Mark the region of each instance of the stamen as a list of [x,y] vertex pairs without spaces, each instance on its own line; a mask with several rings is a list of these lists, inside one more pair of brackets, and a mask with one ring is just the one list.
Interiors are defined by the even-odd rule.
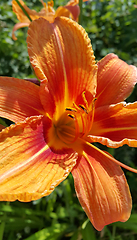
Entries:
[[69,117],[73,119],[75,119],[75,117],[73,115],[69,114],[68,115]]
[[82,94],[82,97],[86,106],[86,110],[87,109],[89,108],[88,103],[88,102],[85,95],[85,90]]
[[[135,169],[124,164],[120,162],[114,158],[112,157],[114,156],[112,156],[108,153],[105,152],[93,145],[88,142],[86,142],[86,144],[98,151],[102,154],[108,158],[112,161],[119,165],[120,166],[132,172],[137,173],[137,169]],[[87,156],[85,154],[82,155]]]
[[[62,126],[62,123],[57,131],[58,138],[59,137],[64,143],[68,144],[71,144],[77,140],[77,138],[83,138],[87,136],[91,129],[93,124],[94,116],[95,104],[96,98],[94,98],[90,104],[89,106],[84,92],[83,91],[82,96],[84,103],[84,105],[81,104],[77,105],[74,101],[72,109],[71,107],[69,107],[65,108],[66,112],[66,115],[64,115],[66,123]],[[73,119],[71,120],[67,121],[66,117]]]
[[49,1],[48,2],[48,7],[53,7],[54,5],[54,4],[53,0]]
[[66,108],[65,110],[69,111],[76,112],[76,110],[72,108]]
[[45,7],[46,9],[46,3],[42,0],[40,0],[44,8]]
[[89,115],[90,117],[92,114],[92,119],[91,117],[90,122],[89,129],[91,130],[93,123],[94,119],[95,107],[95,101],[98,99],[94,98],[92,102],[91,112],[90,110]]
[[88,112],[86,108],[82,105],[79,105],[79,106],[84,112],[88,114]]
[[[93,124],[94,116],[95,104],[96,98],[93,99],[89,108],[88,103],[86,99],[85,92],[83,92],[82,95],[82,97],[84,101],[85,105],[80,104],[78,105],[75,103],[73,103],[74,108],[66,108],[66,111],[68,111],[68,115],[67,116],[73,119],[74,119],[75,127],[75,135],[73,141],[69,142],[71,143],[75,141],[78,137],[84,137],[88,134],[91,129]],[[72,113],[73,111],[73,115]]]
[[92,127],[94,119],[95,105],[96,98],[95,97],[92,101],[91,105],[91,109],[87,116],[87,122],[86,120],[87,127],[85,132],[83,136],[84,137],[88,134]]
[[79,107],[77,106],[78,105],[73,102],[73,105],[77,112],[78,110],[79,112]]
[[75,118],[75,137],[73,141],[74,143],[79,136],[80,130],[79,131],[79,126],[77,118]]

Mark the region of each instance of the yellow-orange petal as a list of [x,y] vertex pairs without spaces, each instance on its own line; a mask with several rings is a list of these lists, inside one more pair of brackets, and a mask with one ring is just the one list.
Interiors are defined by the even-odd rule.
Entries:
[[97,139],[101,142],[99,143],[105,144],[110,147],[119,147],[125,144],[129,145],[131,147],[137,147],[137,102],[127,104],[123,102],[124,103],[120,103],[113,105],[100,107],[95,110],[94,122],[91,130],[90,133],[92,136],[96,136],[103,137],[102,139]]
[[36,85],[28,81],[27,81],[20,79],[13,78],[7,77],[0,77],[0,117],[1,117],[7,118],[14,122],[18,122],[23,120],[27,117],[41,114],[43,113],[43,109],[39,96],[39,86]]
[[[13,0],[12,3],[12,8],[16,15],[19,21],[23,23],[29,23],[30,25],[30,20],[28,18],[24,13],[18,4],[15,0]],[[31,19],[32,20],[33,20],[37,19],[41,17],[45,17],[46,15],[45,9],[43,9],[39,12],[37,12],[34,10],[29,9],[26,5],[22,0],[19,0],[20,3],[28,14]]]
[[14,25],[12,32],[12,36],[13,40],[17,40],[17,37],[15,35],[15,31],[19,29],[24,27],[28,27],[29,25],[29,23],[18,23]]
[[58,17],[62,16],[67,17],[71,16],[70,15],[69,9],[68,11],[65,7],[61,6],[59,6],[56,11],[55,14],[55,18]]
[[[12,3],[12,7],[13,13],[14,11],[19,21],[23,23],[30,23],[30,21],[26,15],[24,13],[18,4],[15,0],[13,0]],[[22,0],[19,0],[20,3],[29,15],[31,18],[33,14],[34,15],[37,14],[36,11],[32,10],[29,9]]]
[[[128,138],[123,138],[122,140],[118,141],[109,139],[111,138],[106,137],[91,135],[89,135],[87,139],[87,141],[91,142],[91,143],[95,142],[93,143],[101,143],[101,144],[106,146],[110,148],[117,148],[122,146],[126,144],[130,147],[137,147],[137,140],[132,139]],[[134,136],[136,134],[137,136],[137,132],[134,133],[134,130],[133,132]],[[117,134],[119,134],[118,132]]]
[[50,121],[48,118],[44,119],[42,115],[38,117],[34,117],[28,118],[25,121],[9,127],[0,132],[0,187],[0,201],[13,201],[17,199],[25,202],[35,200],[47,195],[51,193],[57,185],[65,179],[68,175],[75,163],[77,156],[78,155],[69,150],[65,152],[59,154],[54,152],[50,149],[45,141],[45,132],[48,131],[48,126],[50,126]]
[[58,7],[55,13],[55,18],[58,17],[62,16],[66,17],[70,17],[74,20],[76,21],[77,20],[80,13],[80,9],[78,4],[72,5],[67,4],[66,6],[62,6]]
[[47,87],[52,95],[56,103],[59,107],[60,114],[63,113],[65,108],[71,106],[75,102],[82,92],[87,90],[93,95],[95,95],[96,85],[96,78],[97,68],[94,57],[93,52],[90,41],[84,29],[79,25],[75,22],[70,19],[63,17],[55,19],[54,23],[50,23],[44,19],[39,19],[32,22],[29,28],[27,41],[28,43],[28,51],[31,63],[34,69],[36,76],[42,81],[46,80]]
[[84,152],[82,157],[80,157],[72,171],[74,179],[75,187],[78,198],[84,210],[95,228],[100,232],[104,227],[104,226],[117,221],[125,222],[129,218],[131,211],[132,206],[132,202],[130,193],[128,185],[123,172],[121,168],[116,164],[96,149],[89,146],[85,146]]
[[120,59],[114,54],[107,54],[102,60],[98,62],[98,66],[97,87],[97,95],[96,93],[97,98],[96,105],[97,107],[105,105],[117,103],[122,101],[126,99],[132,91],[137,81],[137,69],[135,66],[129,65]]
[[49,90],[47,86],[46,82],[42,82],[40,85],[40,86],[39,94],[44,110],[45,108],[46,114],[47,112],[52,119],[55,113],[56,109],[54,98],[54,97]]

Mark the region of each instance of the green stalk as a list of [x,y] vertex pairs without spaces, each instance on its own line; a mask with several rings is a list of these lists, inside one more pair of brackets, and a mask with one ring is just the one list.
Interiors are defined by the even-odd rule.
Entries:
[[31,22],[32,20],[24,8],[19,1],[20,0],[15,0],[24,13],[28,18]]
[[3,240],[4,231],[5,229],[6,217],[6,213],[4,213],[0,226],[0,240]]
[[117,226],[113,225],[112,234],[112,239],[114,240],[115,239],[116,231],[116,227]]
[[83,0],[79,0],[80,13],[79,18],[79,24],[82,25],[82,8]]

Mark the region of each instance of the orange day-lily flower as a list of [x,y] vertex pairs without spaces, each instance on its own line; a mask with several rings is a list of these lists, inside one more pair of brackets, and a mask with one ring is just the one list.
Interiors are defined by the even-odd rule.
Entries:
[[[42,10],[39,12],[37,12],[34,10],[29,9],[26,5],[22,0],[19,0],[19,2],[25,10],[29,16],[31,20],[34,20],[39,18],[42,17],[49,21],[49,22],[53,22],[56,17],[61,16],[70,17],[77,22],[80,11],[78,3],[78,0],[71,0],[64,6],[59,6],[56,11],[55,11],[53,7],[54,3],[53,0],[49,1],[47,5],[43,0],[40,0],[43,6]],[[15,24],[15,25],[12,32],[12,37],[14,40],[18,40],[17,39],[14,33],[16,33],[14,32],[20,28],[27,27],[28,27],[31,21],[29,19],[22,10],[18,4],[15,0],[12,1],[12,6],[13,10],[17,16],[17,17],[20,22],[20,23]]]
[[41,82],[39,86],[31,82],[20,79],[5,77],[0,77],[0,116],[11,120],[16,123],[0,131],[0,201],[13,201],[17,199],[21,201],[29,201],[38,199],[51,193],[57,185],[65,179],[71,171],[74,178],[74,182],[77,196],[84,210],[92,223],[97,230],[101,230],[104,226],[113,222],[120,221],[124,222],[129,218],[132,206],[132,202],[129,188],[123,172],[120,166],[125,167],[133,172],[137,172],[137,170],[130,168],[119,162],[106,152],[99,149],[92,143],[97,142],[112,148],[116,148],[126,144],[132,147],[137,147],[137,102],[127,104],[123,101],[132,91],[134,86],[137,81],[137,70],[135,66],[130,66],[113,54],[109,54],[96,64],[90,40],[82,27],[70,19],[58,16],[52,24],[42,18],[37,19],[30,24],[27,38],[29,58],[36,75]]

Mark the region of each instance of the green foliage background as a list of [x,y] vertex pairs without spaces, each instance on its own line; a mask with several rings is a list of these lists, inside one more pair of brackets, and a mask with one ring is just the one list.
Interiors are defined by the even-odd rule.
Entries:
[[[124,170],[130,187],[133,199],[133,208],[131,218],[125,223],[115,223],[105,227],[102,232],[97,232],[92,226],[81,207],[75,194],[73,179],[71,175],[62,183],[58,186],[52,194],[39,200],[28,203],[21,203],[17,201],[12,203],[0,202],[0,240],[4,239],[9,240],[59,240],[100,240],[137,240],[137,175]],[[92,43],[97,62],[108,53],[112,52],[116,54],[122,59],[128,63],[137,66],[137,10],[134,6],[137,2],[132,0],[94,0],[83,3],[82,16],[82,24],[88,33]],[[27,50],[26,40],[27,32],[27,28],[19,30],[15,33],[19,40],[13,41],[11,37],[12,28],[17,21],[16,15],[12,12],[11,0],[0,0],[0,75],[21,78],[25,78],[34,77],[30,65]],[[119,160],[132,167],[137,168],[137,150],[133,148],[129,148],[126,146],[118,149],[113,152],[114,157]],[[38,11],[41,9],[41,3],[37,0],[26,1],[27,6]],[[137,98],[137,87],[132,94],[127,101],[135,101]],[[67,3],[66,1],[56,0],[54,4],[56,8]],[[112,153],[112,149],[108,149]]]

